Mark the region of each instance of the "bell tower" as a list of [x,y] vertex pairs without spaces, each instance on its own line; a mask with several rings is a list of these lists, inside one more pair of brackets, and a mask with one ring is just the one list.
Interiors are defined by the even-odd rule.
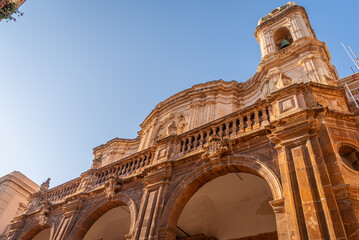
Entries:
[[293,2],[289,2],[283,6],[276,8],[267,15],[258,21],[258,25],[255,31],[255,36],[260,46],[262,60],[258,67],[258,71],[264,71],[269,84],[269,91],[272,92],[280,89],[294,83],[303,82],[315,82],[328,85],[335,85],[338,78],[335,68],[330,61],[331,57],[325,43],[318,40],[310,24],[308,16],[304,8]]

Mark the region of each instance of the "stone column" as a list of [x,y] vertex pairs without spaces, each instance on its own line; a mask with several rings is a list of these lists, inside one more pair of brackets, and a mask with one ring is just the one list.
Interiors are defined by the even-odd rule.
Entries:
[[157,226],[159,219],[160,212],[163,208],[164,204],[164,199],[167,193],[169,181],[172,176],[172,171],[170,165],[166,163],[162,165],[159,169],[149,173],[143,180],[145,187],[144,192],[139,211],[138,219],[136,223],[136,230],[135,235],[133,239],[147,240],[148,239],[156,239],[158,234],[157,230]]

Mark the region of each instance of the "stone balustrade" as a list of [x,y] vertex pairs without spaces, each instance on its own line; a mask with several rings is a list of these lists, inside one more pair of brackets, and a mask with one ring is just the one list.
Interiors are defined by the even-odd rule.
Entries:
[[223,118],[214,121],[199,128],[193,130],[189,132],[183,134],[179,136],[179,146],[177,149],[179,150],[178,155],[183,156],[188,153],[194,151],[198,149],[202,149],[208,142],[210,137],[214,135],[218,136],[222,139],[228,139],[240,136],[261,128],[266,125],[270,122],[271,106],[266,103],[262,103],[250,108],[243,109]]
[[121,178],[126,177],[132,174],[140,172],[145,167],[149,165],[153,162],[153,158],[154,154],[153,155],[154,148],[150,148],[145,150],[123,159],[112,164],[106,166],[100,169],[93,174],[95,175],[94,186],[92,187],[96,188],[102,185],[107,181],[110,174],[114,174],[117,178]]
[[79,186],[81,181],[80,178],[76,178],[76,179],[51,189],[45,192],[42,196],[42,200],[44,201],[48,201],[52,203],[56,203],[59,202],[68,196],[69,196],[77,192]]
[[110,175],[115,175],[119,179],[141,172],[143,168],[149,165],[153,162],[153,156],[154,148],[150,148],[145,150],[111,164],[99,169],[94,169],[86,172],[80,177],[58,186],[44,192],[40,192],[32,195],[29,199],[34,201],[38,200],[31,212],[41,207],[42,202],[46,201],[52,204],[56,204],[61,202],[65,200],[69,196],[84,192],[93,190],[104,185],[108,180]]

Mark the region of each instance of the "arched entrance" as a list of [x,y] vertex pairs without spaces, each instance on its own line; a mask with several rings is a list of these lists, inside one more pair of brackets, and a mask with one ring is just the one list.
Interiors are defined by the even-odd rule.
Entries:
[[38,233],[35,237],[32,238],[32,240],[49,240],[50,238],[50,228],[46,228],[44,229]]
[[134,230],[136,211],[135,205],[133,201],[127,197],[120,195],[122,196],[117,196],[112,200],[107,200],[100,199],[96,202],[84,208],[80,217],[79,215],[80,222],[78,221],[68,237],[68,239],[80,239],[91,240],[95,239],[110,240],[122,240],[130,238]]
[[[277,233],[283,239],[288,233],[287,229],[281,224],[277,225],[278,219],[285,224],[284,209],[281,186],[275,174],[264,164],[256,159],[244,156],[222,158],[217,164],[208,162],[188,175],[171,194],[171,198],[166,205],[161,219],[160,238],[165,239],[184,238],[190,239],[194,238],[199,239],[229,239],[249,239],[245,237],[256,237],[254,239],[277,239]],[[276,211],[270,206],[269,201],[273,205]]]
[[184,239],[196,236],[196,237],[203,236],[212,237],[216,239],[238,239],[246,237],[259,237],[267,239],[277,239],[276,228],[275,215],[272,208],[268,202],[272,200],[272,195],[269,187],[265,180],[252,174],[244,173],[230,173],[223,176],[218,177],[202,186],[191,198],[183,209],[177,224],[177,238]]
[[114,208],[110,210],[100,217],[91,227],[86,234],[83,239],[86,240],[102,239],[105,240],[126,240],[125,235],[129,234],[131,220],[130,211],[128,207],[124,205],[123,206],[119,206]]
[[16,238],[16,239],[29,240],[49,240],[51,236],[51,231],[53,228],[53,224],[51,220],[51,224],[52,226],[51,228],[49,224],[43,224],[35,223],[30,225],[26,227],[21,235]]

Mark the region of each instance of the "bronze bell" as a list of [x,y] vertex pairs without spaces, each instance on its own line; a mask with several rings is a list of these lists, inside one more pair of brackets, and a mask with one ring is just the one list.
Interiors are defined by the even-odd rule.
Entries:
[[286,39],[284,40],[280,43],[280,49],[284,48],[290,45],[291,43],[287,40]]

